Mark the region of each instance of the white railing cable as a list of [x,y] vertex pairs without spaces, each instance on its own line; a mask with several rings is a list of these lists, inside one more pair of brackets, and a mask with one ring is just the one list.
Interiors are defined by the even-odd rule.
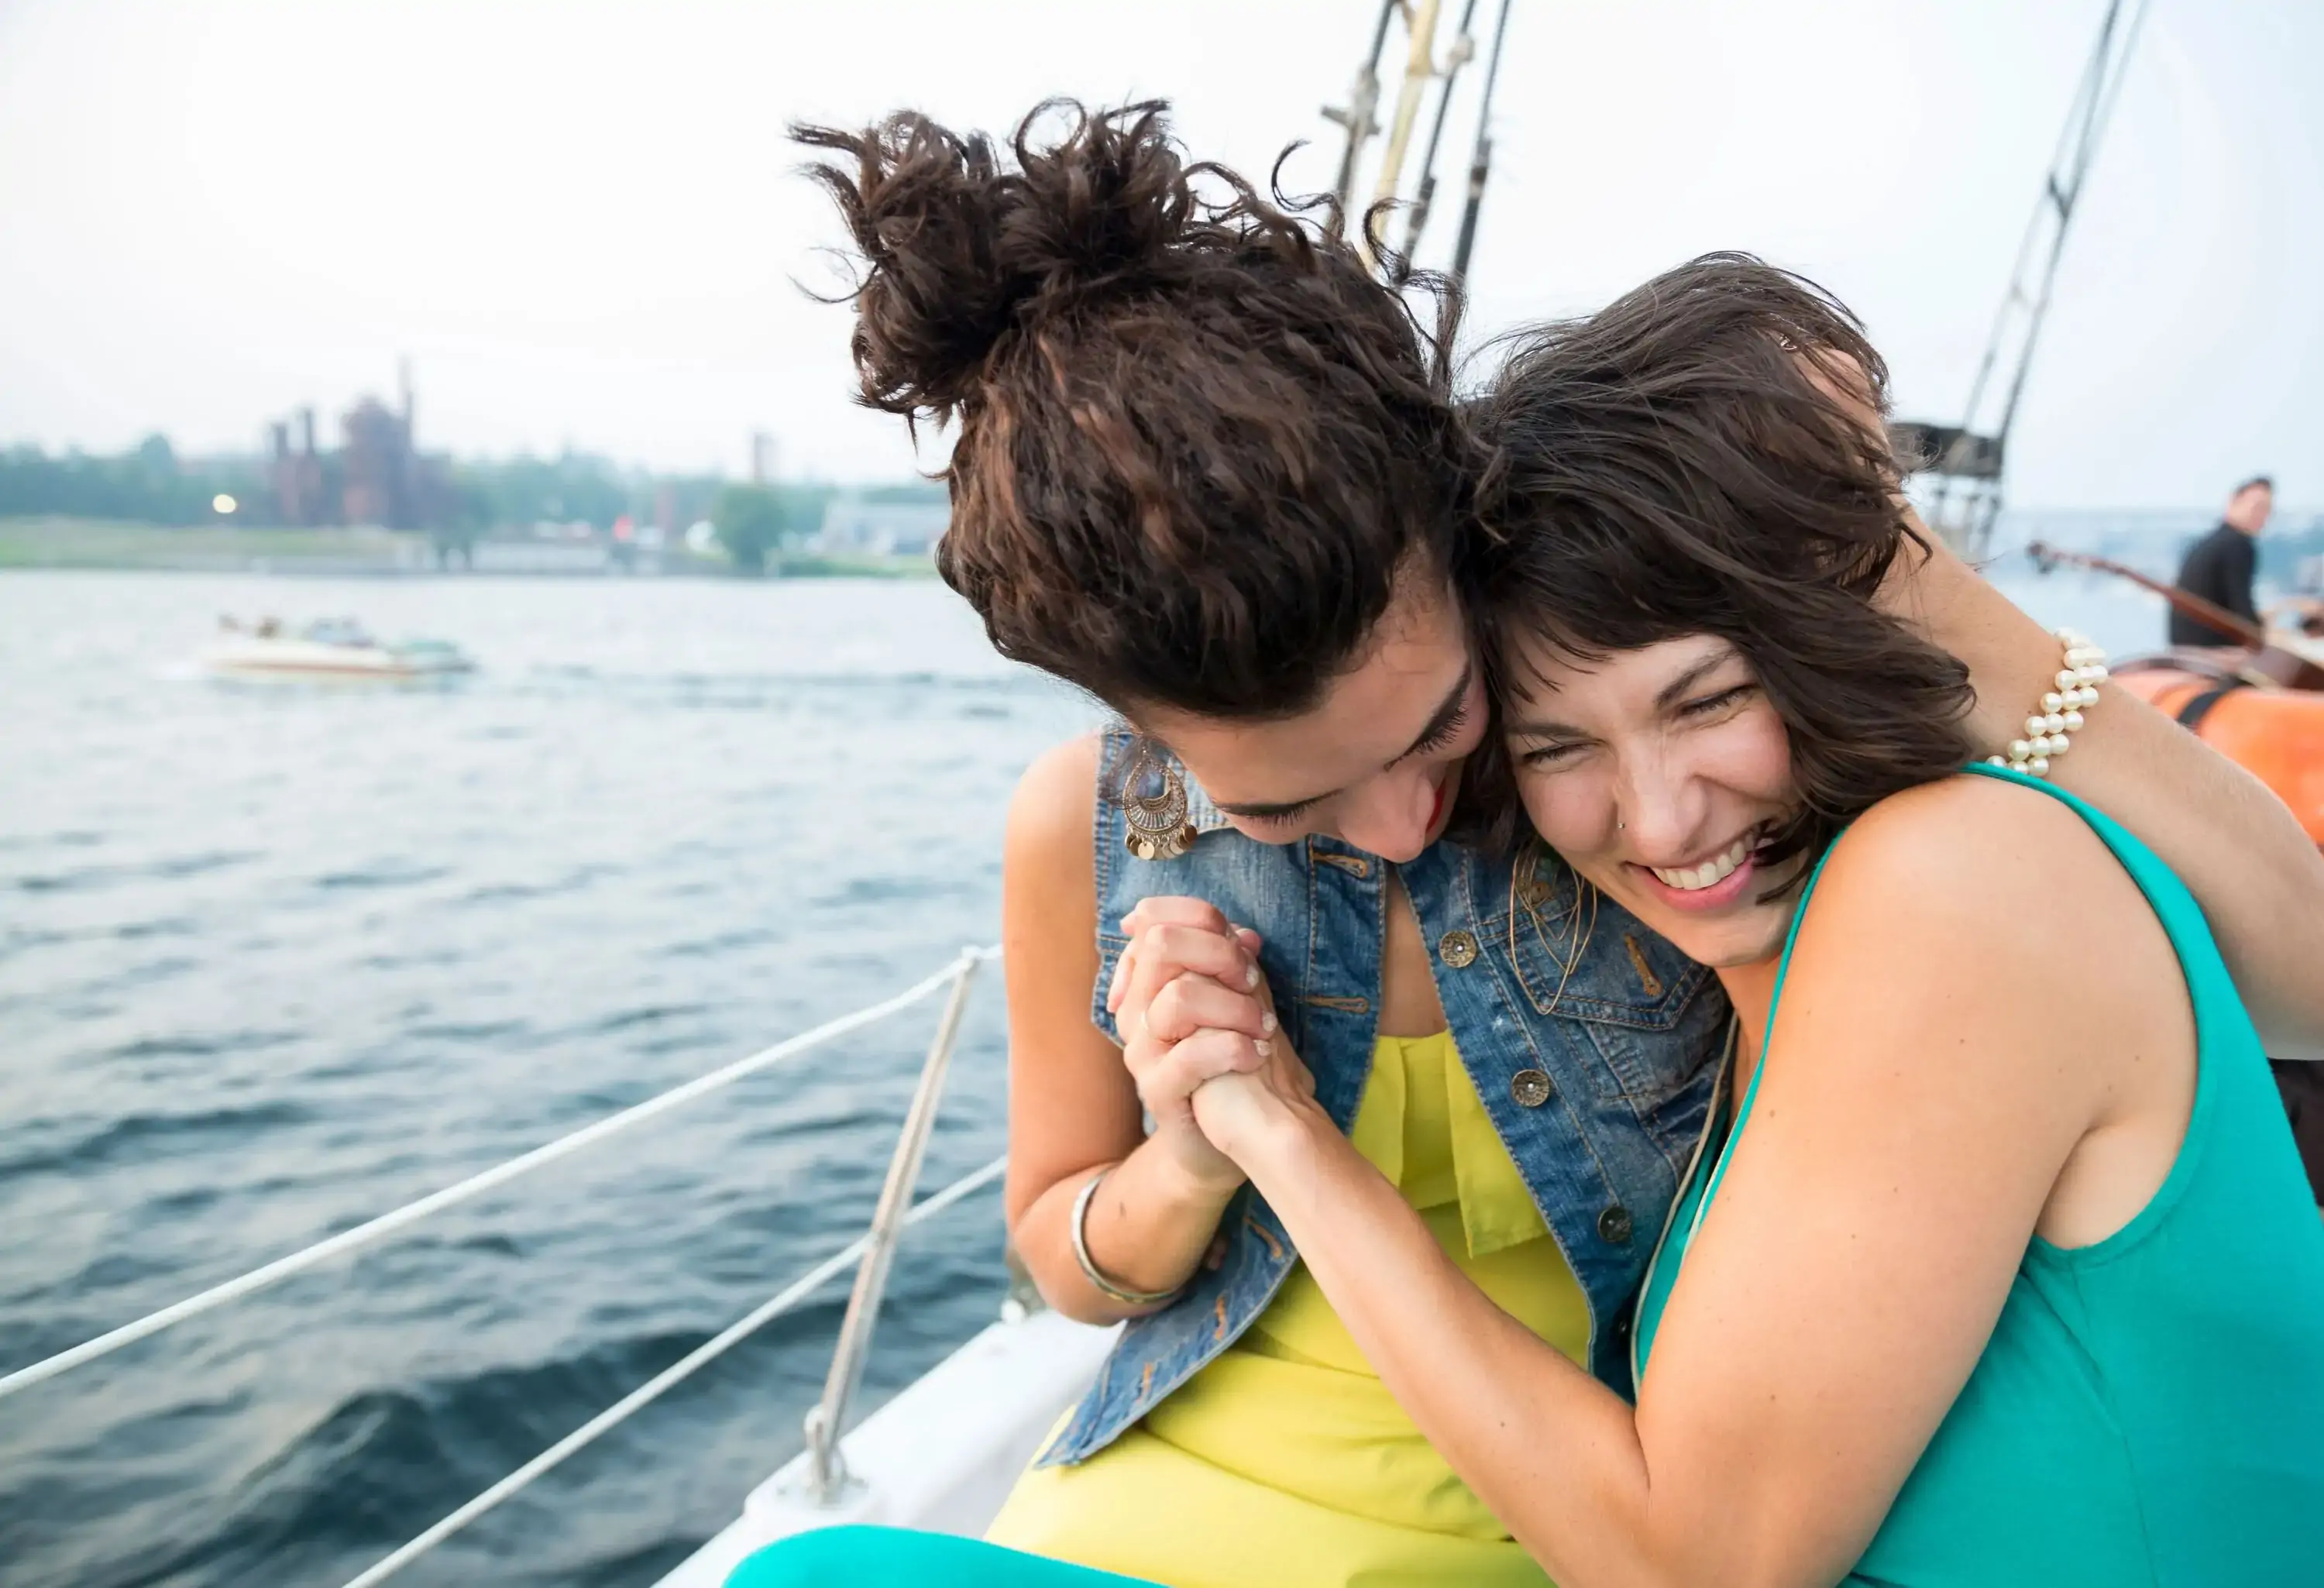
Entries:
[[[371,1588],[521,1491],[784,1312],[788,1311],[863,1257],[874,1236],[868,1233],[819,1264],[779,1294],[532,1459],[345,1584],[343,1588]],[[913,1206],[902,1222],[907,1228],[919,1223],[1000,1177],[1007,1167],[1004,1154]]]
[[341,1254],[368,1246],[424,1218],[490,1191],[539,1168],[572,1155],[632,1126],[760,1072],[780,1061],[881,1020],[946,987],[998,952],[995,948],[971,949],[903,992],[790,1038],[392,1211],[42,1361],[0,1377],[0,1399],[18,1392],[178,1324],[302,1272]]

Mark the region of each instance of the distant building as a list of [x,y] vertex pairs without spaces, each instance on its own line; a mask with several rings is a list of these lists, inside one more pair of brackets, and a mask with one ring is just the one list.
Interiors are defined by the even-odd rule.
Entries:
[[949,522],[948,499],[941,492],[915,493],[903,498],[891,492],[841,491],[828,501],[815,543],[824,552],[899,556],[929,556]]
[[319,525],[329,518],[324,460],[317,454],[314,409],[310,406],[297,411],[301,440],[296,452],[292,448],[288,421],[278,421],[270,426],[270,482],[280,518],[284,523],[298,526]]
[[303,525],[378,525],[397,530],[436,530],[449,522],[453,499],[447,473],[440,459],[421,457],[415,447],[415,399],[408,362],[400,367],[401,412],[392,411],[376,397],[365,396],[341,417],[341,449],[327,458],[317,453],[314,409],[299,410],[300,444],[293,451],[287,422],[271,426],[271,482],[283,522]]
[[357,524],[376,524],[396,529],[418,528],[414,502],[414,470],[409,420],[393,414],[378,399],[366,396],[342,417],[342,522]]

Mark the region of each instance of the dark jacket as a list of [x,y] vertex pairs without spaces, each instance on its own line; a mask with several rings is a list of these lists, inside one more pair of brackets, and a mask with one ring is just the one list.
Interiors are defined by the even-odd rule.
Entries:
[[[2256,624],[2259,621],[2254,596],[2256,539],[2223,522],[2190,547],[2181,565],[2176,582],[2181,589]],[[2218,632],[2195,617],[2172,609],[2169,621],[2169,643],[2173,646],[2218,647],[2241,644],[2237,637]]]

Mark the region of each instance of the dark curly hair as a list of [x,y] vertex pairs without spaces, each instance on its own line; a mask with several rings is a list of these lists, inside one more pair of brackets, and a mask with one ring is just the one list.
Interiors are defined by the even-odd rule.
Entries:
[[[1926,552],[1906,513],[1878,418],[1886,411],[1886,369],[1852,313],[1815,284],[1739,254],[1711,254],[1658,277],[1587,318],[1527,328],[1506,339],[1507,359],[1471,415],[1489,457],[1477,499],[1481,529],[1462,583],[1498,695],[1520,677],[1519,642],[1537,635],[1580,661],[1695,633],[1725,637],[1746,656],[1788,731],[1801,809],[1771,840],[1769,859],[1820,851],[1847,823],[1887,795],[1953,774],[1970,755],[1963,723],[1972,700],[1965,666],[1872,603],[1896,562]],[[1524,821],[1497,737],[1473,776],[1470,830],[1490,840],[1511,842]]]
[[798,141],[846,156],[810,173],[835,198],[863,263],[852,346],[866,406],[959,426],[948,468],[953,519],[936,550],[939,572],[976,607],[999,651],[1078,685],[1122,710],[1158,705],[1207,716],[1256,720],[1308,709],[1340,672],[1361,660],[1403,575],[1418,567],[1449,577],[1472,474],[1451,393],[1448,350],[1458,304],[1443,283],[1421,283],[1439,309],[1433,329],[1364,269],[1328,203],[1271,204],[1231,170],[1183,159],[1157,101],[1097,112],[1054,100],[1019,125],[1006,162],[989,141],[905,112],[861,131],[794,126]]

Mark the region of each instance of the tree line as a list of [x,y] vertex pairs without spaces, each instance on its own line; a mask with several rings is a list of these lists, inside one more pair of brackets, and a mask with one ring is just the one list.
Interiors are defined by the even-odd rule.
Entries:
[[[496,531],[545,523],[580,524],[608,532],[623,518],[678,533],[707,520],[736,568],[753,572],[816,531],[835,486],[798,483],[738,485],[714,475],[660,474],[622,466],[601,456],[569,451],[555,457],[428,460],[431,471],[440,471],[446,488],[431,494],[433,507],[424,531],[440,545],[465,546]],[[189,457],[179,454],[165,436],[154,435],[118,455],[46,451],[28,445],[0,449],[0,517],[40,516],[106,520],[182,527],[222,522],[216,498],[233,498],[231,522],[271,528],[285,523],[267,459],[255,457]],[[868,497],[924,497],[931,487],[917,484],[872,489]]]

